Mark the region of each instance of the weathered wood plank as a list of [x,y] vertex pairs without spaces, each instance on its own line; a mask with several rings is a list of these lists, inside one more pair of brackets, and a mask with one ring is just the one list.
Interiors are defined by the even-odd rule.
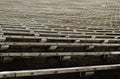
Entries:
[[4,53],[6,52],[2,53],[1,51],[0,56],[3,57],[34,57],[45,56],[43,57],[52,56],[95,56],[108,55],[120,55],[120,52],[48,52],[50,53],[46,52],[19,52],[13,53],[15,52]]
[[43,75],[58,74],[68,73],[81,72],[98,71],[105,70],[109,70],[120,69],[120,64],[115,64],[113,65],[105,65],[91,66],[78,67],[64,68],[49,69],[42,69],[32,70],[28,70],[14,71],[6,71],[0,72],[0,78],[4,78],[17,77],[33,76]]

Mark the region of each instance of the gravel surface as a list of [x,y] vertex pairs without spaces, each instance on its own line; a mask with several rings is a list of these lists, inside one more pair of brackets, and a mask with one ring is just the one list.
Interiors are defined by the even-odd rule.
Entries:
[[120,1],[118,0],[0,0],[0,24],[4,24],[4,23],[8,24],[12,24],[29,25],[60,25],[61,27],[66,26],[72,26],[71,29],[74,25],[75,28],[79,28],[81,26],[87,26],[91,27],[96,26],[100,27],[100,26],[112,28],[119,28],[120,22]]

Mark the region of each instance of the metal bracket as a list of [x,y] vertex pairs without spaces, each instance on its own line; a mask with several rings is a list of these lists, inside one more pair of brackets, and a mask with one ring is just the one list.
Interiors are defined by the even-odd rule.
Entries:
[[97,38],[95,37],[97,36],[92,36],[93,39]]
[[65,28],[68,30],[71,28],[69,27]]
[[87,49],[87,50],[92,49],[95,47],[93,46],[89,46]]
[[44,38],[40,40],[42,41],[40,42],[44,43],[48,40]]
[[62,34],[60,33],[62,32],[58,31],[58,35]]
[[77,32],[76,28],[75,30],[74,28],[73,32]]
[[86,72],[85,75],[87,77],[94,75],[94,72],[92,71],[90,72]]
[[34,30],[30,29],[30,33],[34,33]]
[[79,38],[78,40],[75,40],[75,43],[79,43],[80,42]]
[[50,27],[46,26],[43,28],[47,29]]
[[84,77],[89,77],[93,75],[94,75],[95,72],[94,71],[91,71],[87,72],[80,72],[80,76],[81,78]]
[[51,29],[51,31],[55,31],[55,29]]
[[115,36],[116,39],[118,39],[118,36]]
[[25,28],[26,30],[30,30],[30,28],[28,27]]
[[39,37],[39,33],[35,33],[35,37]]
[[5,63],[10,62],[14,59],[11,57],[4,57],[0,60]]
[[50,50],[54,50],[58,47],[56,46],[50,46],[49,50],[50,48]]
[[109,40],[104,40],[104,43],[107,43],[108,41]]
[[9,48],[9,45],[1,45],[1,49],[0,47],[1,50],[5,50]]
[[0,41],[5,41],[6,39],[6,37],[4,37],[0,36]]
[[0,28],[0,32],[1,31],[4,29]]
[[63,56],[63,60],[66,60],[71,59],[71,56]]
[[71,36],[67,35],[64,37],[68,38]]

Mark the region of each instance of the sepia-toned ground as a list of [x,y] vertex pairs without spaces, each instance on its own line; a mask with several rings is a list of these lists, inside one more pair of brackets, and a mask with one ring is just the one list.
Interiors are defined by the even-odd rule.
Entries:
[[14,23],[22,25],[31,25],[29,24],[38,25],[60,25],[61,27],[66,26],[71,26],[71,28],[78,28],[81,26],[93,26],[91,27],[96,26],[113,27],[113,26],[117,28],[119,26],[120,22],[120,1],[118,0],[0,0],[0,23],[2,24],[6,23],[10,24]]

